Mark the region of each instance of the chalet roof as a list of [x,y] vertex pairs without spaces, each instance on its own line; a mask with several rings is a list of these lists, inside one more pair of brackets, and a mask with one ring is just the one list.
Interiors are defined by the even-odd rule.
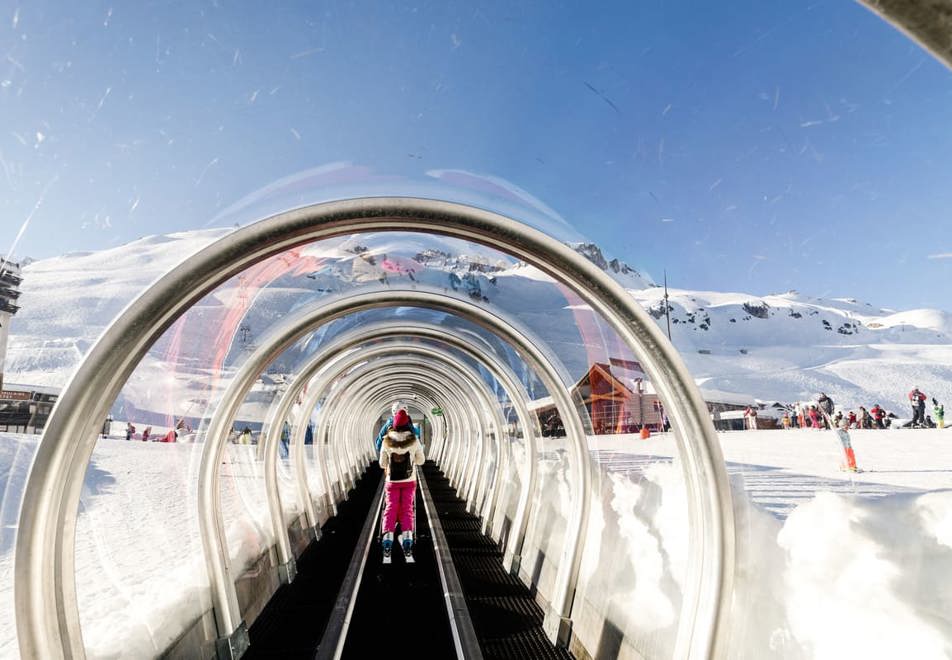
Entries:
[[587,380],[590,384],[593,375],[596,375],[610,384],[613,390],[620,390],[623,396],[630,396],[634,391],[613,374],[609,365],[597,362],[592,364],[588,371],[574,384],[572,389],[578,389],[584,385]]

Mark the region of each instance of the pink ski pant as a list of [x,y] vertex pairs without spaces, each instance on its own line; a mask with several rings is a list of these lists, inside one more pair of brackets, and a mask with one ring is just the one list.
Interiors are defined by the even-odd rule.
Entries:
[[413,510],[416,485],[415,481],[393,483],[388,481],[385,485],[385,506],[383,518],[383,533],[393,532],[398,520],[402,531],[413,531]]

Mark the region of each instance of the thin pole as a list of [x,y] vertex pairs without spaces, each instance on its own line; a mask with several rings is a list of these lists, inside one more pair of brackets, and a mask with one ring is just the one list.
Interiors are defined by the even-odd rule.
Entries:
[[671,331],[669,310],[668,299],[669,299],[667,286],[666,269],[663,271],[664,275],[664,293],[665,309],[665,313],[667,328],[667,335],[670,342],[671,340]]

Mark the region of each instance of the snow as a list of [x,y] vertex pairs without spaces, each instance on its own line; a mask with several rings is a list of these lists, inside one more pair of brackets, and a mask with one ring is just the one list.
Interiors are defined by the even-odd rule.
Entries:
[[[894,658],[898,648],[916,648],[916,658],[943,657],[952,643],[952,623],[935,613],[950,611],[952,585],[929,576],[945,575],[952,564],[952,491],[952,455],[947,449],[952,430],[858,431],[851,433],[859,464],[870,471],[853,475],[839,471],[840,445],[830,432],[794,430],[719,433],[737,499],[739,558],[735,651],[730,657]],[[87,649],[91,658],[154,657],[208,606],[208,592],[194,512],[194,485],[201,445],[143,443],[109,439],[98,442],[86,480],[77,533],[77,588]],[[586,585],[603,584],[604,572],[614,572],[611,611],[632,640],[645,639],[645,650],[664,650],[676,622],[687,553],[683,484],[671,434],[657,434],[644,441],[631,436],[590,436],[590,447],[600,466],[603,505],[594,507],[589,530],[598,554],[582,559]],[[223,493],[230,552],[238,567],[247,565],[271,540],[260,472],[251,447],[231,446],[226,460]],[[26,472],[37,437],[0,433],[0,464],[4,465],[3,535],[0,539],[0,611],[12,612],[12,535]],[[550,440],[540,473],[544,496],[530,530],[530,546],[540,544],[545,557],[558,557],[570,494],[557,441]],[[0,657],[16,656],[15,631],[12,615],[0,617]],[[618,557],[608,568],[602,560],[614,543]],[[288,516],[301,507],[288,495]],[[539,588],[552,581],[549,567]],[[590,589],[580,592],[589,600],[596,598]]]
[[[937,310],[911,310],[897,313],[853,301],[813,298],[793,292],[770,296],[754,296],[748,294],[669,289],[673,340],[693,376],[708,389],[748,395],[764,401],[814,401],[820,391],[828,393],[843,409],[878,403],[902,417],[907,409],[906,393],[915,385],[944,402],[952,397],[952,326],[949,313]],[[631,290],[633,295],[663,327],[663,289]]]
[[[946,658],[952,648],[952,586],[943,578],[952,566],[952,456],[948,449],[952,430],[854,431],[851,435],[860,465],[870,471],[855,475],[839,471],[841,447],[832,433],[796,430],[719,433],[734,493],[737,530],[737,560],[728,658],[862,658],[871,660],[901,657]],[[643,657],[670,657],[673,647],[688,540],[685,491],[672,436],[659,433],[644,441],[632,436],[589,437],[590,448],[598,462],[602,505],[593,507],[588,532],[589,546],[583,559],[579,635],[594,649],[605,624],[588,623],[596,614],[607,619]],[[562,453],[557,444],[549,441],[550,452]]]
[[[952,398],[952,314],[938,310],[885,310],[849,298],[823,299],[792,292],[768,296],[671,288],[669,294],[672,339],[693,375],[705,388],[751,399],[792,402],[814,400],[819,390],[829,393],[844,409],[877,403],[905,417],[906,393],[914,384],[943,402]],[[223,344],[235,319],[259,335],[283,313],[326,294],[385,279],[390,285],[421,283],[454,290],[499,307],[516,316],[560,354],[572,376],[584,374],[593,359],[613,357],[599,332],[585,327],[587,307],[552,284],[540,271],[467,241],[435,236],[378,233],[346,237],[303,247],[283,269],[262,269],[272,275],[249,282],[236,278],[218,289],[191,312],[181,338],[168,333],[142,366],[142,379],[154,383],[156,374],[175,372],[176,388],[193,394],[208,388],[196,370],[211,368],[209,351],[225,350],[226,364],[234,362],[238,354]],[[92,253],[74,254],[32,262],[25,266],[21,312],[13,319],[6,368],[7,379],[21,383],[61,387],[108,322],[150,283],[191,254],[231,230],[216,229],[147,237],[123,246]],[[576,248],[621,282],[664,329],[664,291],[622,264],[607,259],[595,244],[576,244]],[[153,410],[159,402],[133,400],[136,410]],[[194,375],[180,378],[186,368]]]
[[[283,268],[261,269],[269,275],[246,281],[237,277],[211,294],[179,324],[180,335],[170,330],[142,364],[113,411],[126,405],[149,414],[148,423],[169,424],[197,398],[210,400],[213,364],[230,365],[240,358],[235,334],[241,324],[259,335],[282,314],[325,294],[385,278],[389,284],[424,284],[456,290],[505,309],[541,336],[564,361],[572,377],[585,373],[593,358],[606,360],[611,354],[597,328],[587,327],[586,307],[554,285],[539,271],[472,243],[443,237],[408,234],[366,234],[304,246]],[[851,299],[820,299],[793,292],[769,296],[669,288],[672,339],[697,381],[707,389],[746,399],[782,401],[813,400],[819,391],[826,391],[845,409],[878,403],[905,417],[905,393],[915,384],[942,401],[952,398],[952,315],[938,310],[885,311]],[[189,255],[230,231],[218,229],[146,237],[122,247],[31,262],[24,269],[22,310],[13,320],[6,366],[8,380],[60,388],[104,328],[146,286]],[[625,286],[664,328],[663,291],[623,265],[608,261],[596,245],[575,245]]]
[[[89,658],[140,658],[157,656],[210,606],[205,564],[198,534],[196,481],[202,445],[147,443],[108,439],[98,441],[85,481],[76,534],[76,564],[77,594],[85,644]],[[273,542],[260,464],[254,457],[255,446],[229,446],[222,470],[222,501],[229,552],[237,575]],[[0,466],[12,466],[3,480],[3,534],[0,538],[0,626],[0,657],[17,657],[13,615],[13,551],[15,526],[27,470],[36,447],[37,437],[0,433]],[[282,483],[283,504],[288,519],[300,512],[299,505],[286,483]]]

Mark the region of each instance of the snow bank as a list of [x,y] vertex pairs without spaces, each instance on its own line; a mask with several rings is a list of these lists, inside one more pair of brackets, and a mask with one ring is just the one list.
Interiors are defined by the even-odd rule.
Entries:
[[[858,456],[874,471],[848,477],[837,469],[839,452],[828,433],[791,431],[719,434],[729,462],[737,528],[737,555],[728,658],[773,658],[946,658],[952,656],[952,587],[945,578],[952,568],[952,490],[924,492],[924,488],[952,487],[952,458],[947,448],[952,432],[908,431],[853,433]],[[592,511],[580,581],[577,631],[589,650],[627,647],[644,657],[672,656],[686,565],[687,538],[685,489],[671,438],[662,434],[645,443],[629,436],[589,438],[600,468],[595,492],[601,496]],[[757,456],[763,463],[733,461]]]
[[38,445],[39,436],[16,435],[0,432],[0,658],[14,658],[19,656],[13,612],[15,611],[13,599],[13,565],[12,558],[15,545],[20,505],[28,472]]
[[[860,464],[871,471],[853,476],[838,471],[839,446],[828,433],[805,431],[720,433],[735,496],[737,556],[729,658],[945,658],[952,654],[952,586],[945,577],[952,572],[952,490],[951,431],[874,431],[852,434]],[[77,587],[85,641],[90,658],[154,657],[210,604],[194,510],[194,486],[201,446],[105,441],[98,443],[86,481],[77,533]],[[611,639],[648,657],[670,657],[679,618],[688,547],[685,493],[672,437],[661,433],[644,442],[627,436],[589,438],[591,451],[599,465],[578,593],[577,630],[589,650],[614,648]],[[540,593],[551,593],[571,498],[570,465],[562,441],[546,438],[523,569],[539,581]],[[226,460],[222,495],[231,555],[238,571],[272,541],[255,448],[232,446]],[[0,561],[0,657],[17,657],[12,596],[13,533],[25,476],[36,445],[36,437],[0,434],[3,498]],[[287,516],[300,506],[289,496]]]
[[786,559],[783,576],[785,614],[791,638],[818,660],[860,657],[869,659],[907,657],[910,653],[920,660],[946,659],[952,651],[952,624],[948,617],[952,603],[952,585],[946,579],[952,568],[952,547],[936,541],[942,529],[952,524],[952,492],[939,492],[918,496],[898,495],[872,501],[824,492],[792,513],[775,539]]
[[[85,482],[77,525],[76,586],[84,638],[88,658],[155,658],[210,606],[208,583],[195,513],[195,486],[202,445],[166,444],[102,440],[97,444]],[[239,574],[273,541],[260,464],[254,457],[255,447],[229,446],[222,470],[222,503],[225,515],[228,546],[235,573]],[[0,657],[18,657],[13,604],[13,552],[15,527],[26,476],[38,437],[0,433],[0,485],[3,527],[0,531]],[[302,508],[284,479],[280,480],[286,517],[291,519]]]

